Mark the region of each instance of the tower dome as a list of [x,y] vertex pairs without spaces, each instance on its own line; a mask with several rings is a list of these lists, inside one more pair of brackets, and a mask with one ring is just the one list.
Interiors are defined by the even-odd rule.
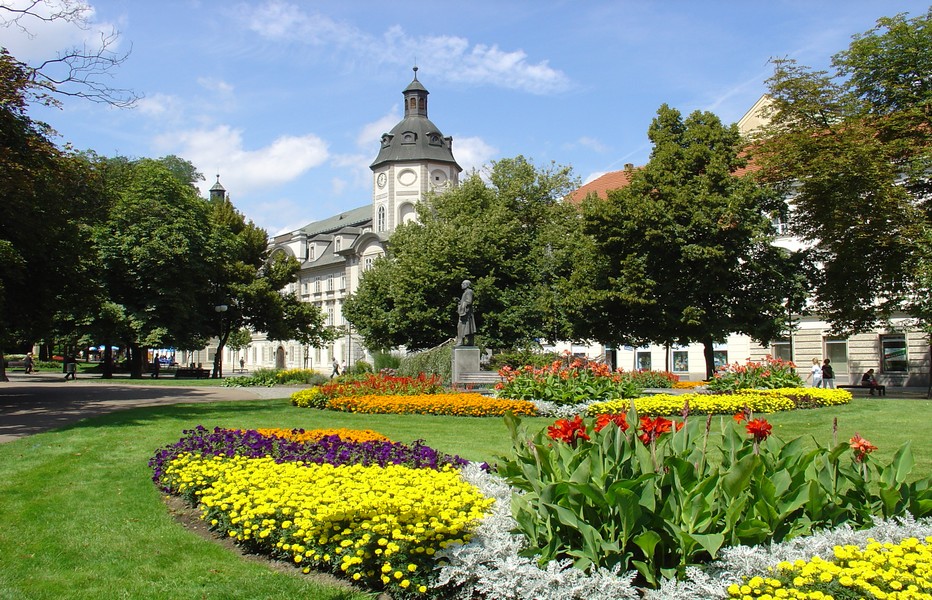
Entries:
[[370,168],[374,170],[387,163],[412,162],[428,161],[453,165],[458,172],[462,171],[452,154],[452,137],[445,137],[428,117],[427,104],[428,91],[417,78],[418,67],[414,67],[414,79],[403,92],[404,102],[404,118],[389,132],[382,135],[380,150]]

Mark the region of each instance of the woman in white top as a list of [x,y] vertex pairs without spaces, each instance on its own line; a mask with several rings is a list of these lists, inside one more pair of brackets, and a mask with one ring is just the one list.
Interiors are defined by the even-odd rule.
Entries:
[[822,386],[822,369],[820,359],[816,357],[812,359],[812,365],[809,376],[807,374],[806,380],[808,381],[811,376],[812,379],[812,387],[818,388]]

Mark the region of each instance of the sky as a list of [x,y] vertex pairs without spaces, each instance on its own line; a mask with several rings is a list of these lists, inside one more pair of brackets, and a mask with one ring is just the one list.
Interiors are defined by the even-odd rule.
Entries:
[[[257,0],[68,0],[87,6],[85,26],[25,19],[0,29],[0,43],[21,61],[34,65],[69,47],[98,44],[102,33],[119,33],[114,49],[128,58],[105,79],[113,88],[130,89],[140,97],[134,108],[125,109],[68,97],[59,109],[34,105],[28,114],[57,130],[56,142],[105,156],[156,157],[174,154],[192,162],[205,177],[200,187],[205,196],[218,174],[234,205],[272,236],[371,202],[371,163],[378,153],[380,136],[403,118],[402,92],[416,75],[429,92],[429,117],[453,142],[453,154],[465,172],[481,171],[493,161],[522,155],[543,169],[552,163],[571,166],[582,184],[628,163],[645,164],[651,151],[646,132],[659,107],[665,103],[685,114],[698,110],[715,112],[726,124],[738,121],[765,92],[773,58],[790,58],[817,69],[828,69],[832,55],[847,48],[853,35],[871,30],[878,18],[905,12],[917,17],[930,9],[928,3],[912,0],[653,0],[485,0],[424,2]],[[0,7],[28,4],[27,0],[0,0]]]

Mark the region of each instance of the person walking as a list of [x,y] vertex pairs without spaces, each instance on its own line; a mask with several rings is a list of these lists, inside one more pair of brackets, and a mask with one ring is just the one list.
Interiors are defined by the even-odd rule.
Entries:
[[812,379],[812,387],[817,388],[822,387],[822,369],[819,357],[814,357],[812,360],[812,365],[809,373],[806,377],[806,380]]
[[827,389],[835,389],[835,385],[834,381],[835,377],[833,369],[830,363],[830,359],[826,358],[821,369],[822,373],[822,386]]
[[29,351],[26,355],[24,359],[25,373],[29,374],[33,373],[34,367],[34,362],[33,353]]
[[75,357],[71,355],[66,355],[64,359],[65,380],[71,379],[72,380],[76,380],[76,371],[77,363]]
[[332,365],[333,369],[331,374],[330,377],[331,379],[340,375],[340,366],[338,362],[334,357],[332,360]]
[[155,355],[151,364],[150,373],[150,378],[159,378],[160,368],[160,355]]

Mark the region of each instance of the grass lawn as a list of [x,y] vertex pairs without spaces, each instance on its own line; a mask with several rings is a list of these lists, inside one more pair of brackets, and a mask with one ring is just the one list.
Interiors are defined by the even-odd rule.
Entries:
[[[510,443],[502,420],[411,415],[363,415],[294,408],[284,399],[144,408],[105,415],[59,430],[0,445],[0,599],[13,598],[271,598],[360,599],[372,596],[325,583],[291,570],[277,571],[189,532],[173,520],[151,480],[147,462],[157,448],[177,440],[183,430],[195,426],[317,428],[344,427],[374,429],[396,440],[408,442],[421,438],[437,449],[483,462],[508,451]],[[922,426],[932,417],[932,401],[857,399],[847,406],[767,416],[783,439],[811,433],[824,443],[831,442],[832,418],[839,418],[839,441],[847,440],[856,430],[880,448],[875,456],[888,460],[903,441],[912,439],[916,465],[913,476],[932,474],[932,442]],[[549,424],[551,419],[527,419],[534,428]]]

